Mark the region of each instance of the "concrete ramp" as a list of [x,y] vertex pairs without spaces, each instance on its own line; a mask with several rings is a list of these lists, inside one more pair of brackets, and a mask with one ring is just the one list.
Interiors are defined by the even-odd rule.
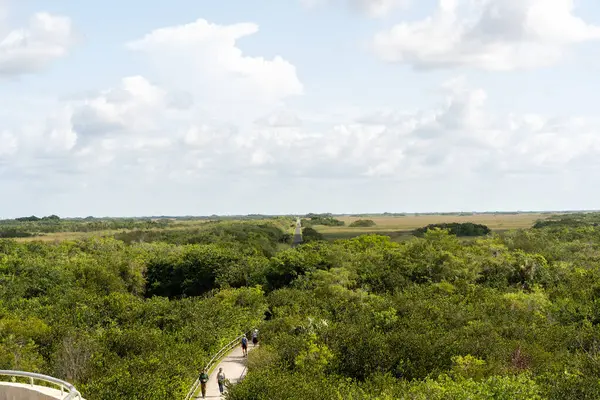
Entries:
[[[22,371],[0,370],[0,400],[84,400],[72,384],[56,378],[42,374]],[[19,383],[25,381],[30,383]]]
[[64,399],[68,393],[55,389],[42,386],[7,382],[0,382],[0,400],[49,400]]

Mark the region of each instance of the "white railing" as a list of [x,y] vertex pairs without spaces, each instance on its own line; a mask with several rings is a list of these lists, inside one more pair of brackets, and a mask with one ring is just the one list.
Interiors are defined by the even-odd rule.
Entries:
[[[209,375],[216,362],[220,360],[223,356],[238,344],[240,343],[242,337],[247,336],[253,331],[250,331],[237,337],[233,340],[221,348],[211,359],[204,368]],[[197,391],[200,386],[200,382],[199,378],[197,378],[186,396],[184,400],[191,400],[194,395]]]
[[35,387],[35,381],[40,381],[52,384],[60,388],[61,396],[61,400],[83,400],[80,393],[75,388],[72,384],[56,378],[41,374],[20,371],[0,370],[0,376],[6,376],[14,378],[28,378],[30,386]]

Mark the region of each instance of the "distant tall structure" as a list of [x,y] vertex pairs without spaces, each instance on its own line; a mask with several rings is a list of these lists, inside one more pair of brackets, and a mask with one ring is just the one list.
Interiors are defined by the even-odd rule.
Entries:
[[300,218],[298,217],[296,222],[296,226],[294,235],[292,243],[292,247],[295,247],[302,243],[303,241],[302,237],[301,222]]

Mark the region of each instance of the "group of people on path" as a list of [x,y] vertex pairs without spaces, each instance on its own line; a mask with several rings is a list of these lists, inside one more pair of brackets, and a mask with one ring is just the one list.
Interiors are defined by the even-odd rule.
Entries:
[[[202,398],[204,399],[206,395],[206,387],[209,380],[209,376],[205,368],[203,368],[199,377],[199,382],[200,380]],[[223,368],[219,368],[219,372],[217,374],[217,381],[221,395],[223,395],[224,391],[224,387],[226,378]],[[241,341],[243,356],[247,358],[248,352],[247,350],[248,346],[248,340],[246,336],[247,335],[243,335]],[[253,346],[256,346],[258,342],[258,330],[254,329],[252,333],[252,338]]]
[[[208,373],[207,375],[206,369],[203,369],[199,377],[201,388],[202,398],[204,399],[206,395],[206,386],[208,382],[209,378]],[[224,392],[224,386],[226,377],[224,371],[223,373],[223,368],[219,368],[219,371],[217,375],[217,380],[221,396]]]

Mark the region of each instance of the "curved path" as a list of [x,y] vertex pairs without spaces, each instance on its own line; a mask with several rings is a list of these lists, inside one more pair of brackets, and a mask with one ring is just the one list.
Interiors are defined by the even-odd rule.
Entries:
[[[220,367],[222,368],[227,380],[229,380],[231,384],[236,384],[246,375],[247,369],[247,358],[242,355],[241,345],[238,345],[226,355],[212,371],[211,370],[209,381],[207,384],[206,399],[222,399],[219,390],[217,382],[217,375]],[[249,340],[248,352],[252,351],[255,348]],[[202,398],[200,390],[198,392],[195,398],[200,400]]]

